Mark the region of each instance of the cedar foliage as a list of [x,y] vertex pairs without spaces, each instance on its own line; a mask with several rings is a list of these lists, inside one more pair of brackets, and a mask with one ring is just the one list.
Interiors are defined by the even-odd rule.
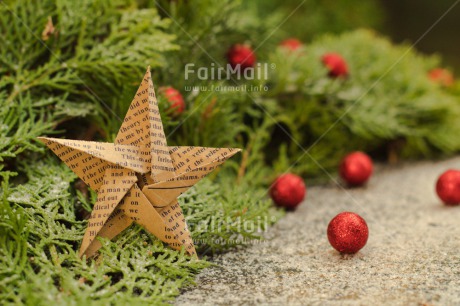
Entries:
[[[396,141],[403,141],[401,156],[414,157],[449,154],[460,150],[458,136],[459,92],[438,87],[426,78],[426,71],[438,64],[437,59],[423,57],[413,51],[376,86],[371,87],[406,50],[407,46],[396,46],[370,32],[358,31],[338,36],[311,37],[312,42],[294,54],[275,46],[280,38],[291,32],[288,26],[270,36],[275,25],[284,21],[282,12],[270,9],[263,11],[263,2],[242,6],[239,1],[223,0],[184,1],[114,0],[110,1],[19,0],[0,2],[0,178],[0,299],[7,304],[45,305],[56,302],[63,305],[160,304],[171,302],[183,286],[192,284],[194,275],[210,264],[203,259],[199,261],[169,248],[135,224],[112,241],[103,240],[103,246],[97,259],[88,261],[78,259],[77,253],[95,197],[94,192],[84,187],[67,167],[36,141],[36,136],[49,135],[68,138],[105,141],[112,141],[147,65],[152,67],[155,87],[171,85],[183,92],[188,110],[178,118],[168,113],[168,102],[159,95],[160,107],[169,144],[244,148],[243,152],[182,196],[180,202],[200,254],[205,255],[223,251],[260,237],[260,233],[283,214],[273,208],[266,196],[266,187],[276,175],[289,169],[311,179],[324,176],[323,170],[335,169],[340,156],[351,150],[379,151]],[[225,52],[231,44],[245,42],[256,47],[269,36],[257,52],[259,61],[277,64],[267,80],[242,81],[230,80],[200,80],[195,74],[185,81],[184,64],[191,63],[203,67],[225,65]],[[375,20],[365,16],[375,15],[376,6],[355,1],[352,8],[367,12],[350,20],[350,9],[340,13],[332,2],[322,5],[317,0],[306,0],[305,7],[320,7],[309,14],[311,23],[305,35],[351,28],[357,25],[376,25]],[[330,80],[319,59],[325,51],[341,52],[350,65],[351,76],[348,80]],[[268,86],[269,91],[247,92],[187,90],[188,86],[233,86],[244,84]],[[324,138],[319,138],[349,107],[353,107]],[[53,21],[54,31],[43,32],[49,20]],[[300,14],[290,26],[298,30]],[[329,21],[331,14],[338,17],[332,25]],[[338,5],[343,8],[349,2],[339,1]]]
[[[288,125],[287,129],[293,134],[297,143],[289,140],[284,141],[289,158],[281,157],[285,159],[283,167],[292,162],[300,159],[297,171],[310,174],[320,174],[335,167],[339,160],[352,149],[378,153],[380,157],[386,158],[393,153],[402,158],[427,158],[451,154],[460,151],[460,103],[457,89],[453,88],[447,90],[427,77],[427,72],[440,65],[440,59],[435,56],[428,57],[419,54],[409,45],[394,46],[387,40],[368,30],[358,30],[337,36],[329,35],[321,36],[303,48],[293,53],[279,47],[271,56],[269,61],[281,68],[273,72],[269,81],[271,85],[270,96],[278,101],[282,112],[288,113],[295,125]],[[340,53],[347,63],[350,75],[346,78],[333,79],[327,76],[328,72],[321,61],[322,55],[328,52]]]

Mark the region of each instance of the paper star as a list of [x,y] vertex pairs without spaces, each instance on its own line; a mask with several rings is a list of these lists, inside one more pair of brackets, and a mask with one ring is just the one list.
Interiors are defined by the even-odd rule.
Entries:
[[39,138],[88,185],[98,194],[80,249],[80,256],[92,257],[101,246],[97,237],[113,238],[134,222],[138,223],[151,233],[175,249],[179,249],[183,246],[189,254],[195,254],[195,248],[189,232],[180,206],[176,198],[241,149],[196,147],[171,147],[167,144],[151,78],[150,69],[148,69],[123,121],[114,143],[102,143],[87,141],[50,138]]

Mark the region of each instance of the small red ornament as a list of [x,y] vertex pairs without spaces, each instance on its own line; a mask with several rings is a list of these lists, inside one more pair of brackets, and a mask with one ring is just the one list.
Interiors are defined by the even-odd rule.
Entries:
[[299,40],[294,38],[290,38],[281,42],[279,45],[291,51],[295,51],[296,50],[302,46],[302,42]]
[[368,239],[369,232],[368,227],[364,219],[356,213],[348,212],[342,212],[333,218],[328,225],[327,233],[328,239],[332,247],[341,253],[352,254],[357,252],[364,247]]
[[440,68],[436,68],[431,70],[428,74],[429,78],[434,82],[439,84],[445,87],[449,87],[453,85],[454,83],[454,78],[451,72],[445,69]]
[[227,53],[227,59],[229,63],[234,70],[239,64],[242,70],[254,66],[256,61],[256,57],[252,49],[248,46],[240,44],[236,44],[229,49]]
[[348,68],[347,64],[343,58],[339,54],[335,53],[327,53],[322,56],[322,61],[324,65],[328,68],[329,72],[329,76],[333,78],[341,77],[345,77],[348,76]]
[[358,186],[364,184],[368,180],[371,175],[373,171],[373,164],[371,158],[366,154],[362,152],[353,152],[345,157],[342,161],[340,165],[340,175],[344,181],[348,184],[352,186]]
[[460,205],[460,170],[456,170],[450,169],[445,172],[438,178],[436,186],[436,191],[440,199],[447,205]]
[[296,208],[303,200],[305,196],[306,192],[306,187],[302,178],[294,174],[288,173],[278,177],[272,185],[270,189],[270,194],[272,198],[276,205],[290,209]]
[[168,86],[169,87],[161,87],[159,90],[160,94],[170,103],[170,105],[168,109],[172,112],[173,116],[178,116],[184,112],[185,108],[185,103],[183,97],[179,91],[172,87]]

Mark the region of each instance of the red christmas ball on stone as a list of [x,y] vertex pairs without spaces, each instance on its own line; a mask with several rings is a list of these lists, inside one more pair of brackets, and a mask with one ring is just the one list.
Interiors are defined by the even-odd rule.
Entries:
[[295,51],[296,50],[302,46],[302,42],[299,40],[294,38],[290,38],[281,42],[280,45],[281,46],[291,51]]
[[288,173],[278,177],[272,185],[270,189],[270,194],[272,198],[276,205],[290,209],[296,208],[303,200],[305,196],[306,192],[306,187],[302,178],[294,174]]
[[254,66],[256,61],[256,57],[253,51],[249,46],[240,44],[236,44],[229,49],[227,53],[227,59],[229,63],[234,70],[239,64],[242,70]]
[[449,87],[453,85],[454,83],[454,78],[451,72],[445,69],[440,68],[436,68],[431,70],[428,74],[429,78],[434,82],[439,84],[445,87]]
[[348,68],[347,64],[343,58],[339,54],[335,53],[327,53],[322,56],[322,61],[323,63],[329,71],[328,75],[331,77],[335,78],[340,77],[344,77],[348,76]]
[[332,247],[341,253],[352,254],[357,252],[364,247],[368,239],[368,233],[369,235],[368,227],[364,219],[356,213],[350,212],[342,212],[333,218],[328,225],[327,233],[328,239]]
[[450,169],[442,174],[437,181],[436,187],[436,191],[440,199],[447,205],[460,205],[460,170],[454,170]]
[[373,164],[371,158],[366,154],[362,152],[353,152],[345,157],[341,162],[339,171],[340,175],[345,182],[351,186],[358,186],[364,184],[368,180],[371,175],[373,171]]
[[174,116],[178,116],[184,112],[185,108],[185,103],[183,97],[179,91],[174,88],[169,86],[170,87],[161,87],[159,90],[160,94],[168,101],[170,105],[168,109],[169,110],[170,110],[173,115]]

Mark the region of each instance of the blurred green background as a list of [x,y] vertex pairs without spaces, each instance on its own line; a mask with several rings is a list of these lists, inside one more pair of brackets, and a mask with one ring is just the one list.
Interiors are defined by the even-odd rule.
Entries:
[[384,32],[389,34],[395,42],[409,41],[414,42],[426,32],[450,7],[454,6],[426,35],[417,45],[418,50],[428,54],[437,53],[442,54],[445,64],[452,67],[457,73],[460,69],[460,41],[459,37],[460,23],[460,4],[456,4],[458,0],[439,0],[435,1],[423,0],[381,0],[380,2],[386,13],[386,20],[384,26]]
[[[260,16],[266,16],[274,13],[278,13],[283,16],[284,23],[274,35],[282,34],[297,37],[303,41],[309,42],[317,35],[321,33],[338,33],[360,27],[371,27],[383,34],[390,36],[393,41],[397,43],[403,42],[414,43],[426,32],[425,36],[417,44],[417,49],[427,54],[439,54],[443,56],[445,64],[458,72],[460,68],[460,41],[458,34],[460,27],[460,6],[457,0],[439,0],[435,1],[423,0],[371,0],[359,1],[351,0],[347,1],[337,0],[308,0],[304,1],[296,0],[276,0],[272,1],[257,0],[253,1],[245,1],[248,7],[256,6]],[[438,22],[428,33],[427,31],[439,18]],[[444,17],[440,19],[445,13],[453,6],[453,7]]]

